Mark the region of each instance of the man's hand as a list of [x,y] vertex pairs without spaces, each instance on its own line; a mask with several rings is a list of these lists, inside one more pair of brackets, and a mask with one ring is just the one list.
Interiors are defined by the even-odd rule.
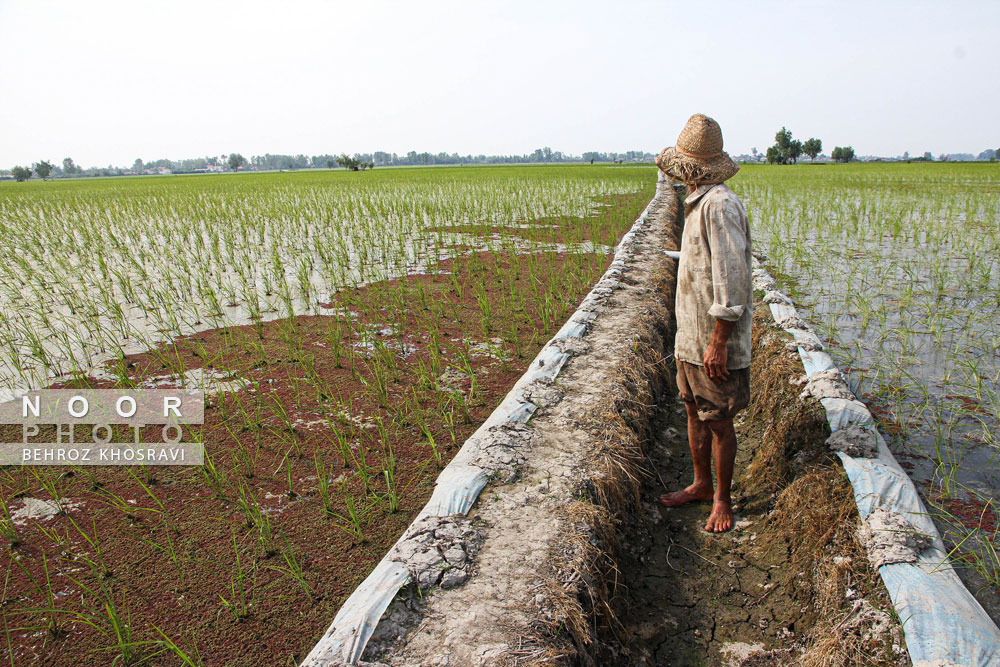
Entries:
[[723,383],[729,376],[729,372],[727,368],[728,352],[725,344],[720,345],[710,344],[706,350],[704,358],[704,366],[706,373],[711,380],[718,384]]
[[723,383],[730,376],[727,368],[728,354],[726,344],[734,327],[737,322],[716,318],[712,335],[703,360],[706,373],[710,379],[719,384]]

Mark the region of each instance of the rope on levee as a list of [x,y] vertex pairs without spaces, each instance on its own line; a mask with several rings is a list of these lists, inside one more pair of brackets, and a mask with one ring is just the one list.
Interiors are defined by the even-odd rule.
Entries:
[[597,316],[596,306],[608,298],[620,284],[619,279],[634,259],[637,237],[650,223],[651,211],[665,198],[674,194],[659,187],[656,194],[617,245],[611,265],[577,310],[532,361],[528,369],[489,417],[466,441],[449,464],[439,473],[431,498],[399,539],[345,602],[316,645],[301,663],[301,667],[315,667],[358,663],[380,619],[400,589],[413,579],[407,560],[415,551],[406,544],[426,529],[427,520],[467,514],[492,475],[497,471],[498,463],[489,453],[491,446],[500,443],[506,446],[519,439],[528,440],[531,432],[523,426],[536,411],[537,405],[529,400],[531,387],[543,383],[552,383],[572,354],[562,349],[566,340],[584,338]]
[[912,482],[888,448],[866,406],[858,401],[822,344],[799,315],[790,298],[776,289],[776,281],[754,258],[754,288],[765,291],[765,300],[777,325],[793,336],[807,376],[805,391],[821,400],[833,434],[827,442],[839,455],[854,490],[855,499],[863,524],[860,534],[872,563],[877,567],[901,622],[908,651],[914,665],[941,665],[984,666],[1000,664],[1000,630],[961,581],[948,560],[942,541]]

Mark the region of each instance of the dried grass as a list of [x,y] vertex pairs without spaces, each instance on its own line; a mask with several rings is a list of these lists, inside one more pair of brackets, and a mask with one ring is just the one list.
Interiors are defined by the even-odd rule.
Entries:
[[[799,388],[788,381],[802,374],[800,363],[785,350],[786,336],[778,333],[765,307],[755,312],[754,359],[751,374],[751,392],[756,396],[745,421],[762,429],[756,435],[760,446],[741,479],[741,487],[759,500],[774,498],[774,505],[762,527],[752,554],[763,559],[776,550],[787,550],[787,561],[777,585],[797,588],[804,599],[809,599],[817,622],[805,632],[803,653],[795,659],[795,664],[807,667],[907,664],[907,657],[898,650],[902,640],[898,622],[887,610],[892,609],[877,574],[870,567],[857,537],[859,519],[852,488],[841,465],[824,445],[829,429],[818,401],[798,399]],[[796,466],[795,458],[812,464]]]
[[800,389],[789,382],[802,374],[801,362],[787,351],[784,344],[791,338],[775,326],[767,308],[760,307],[755,310],[752,339],[753,351],[751,366],[751,401],[743,420],[750,435],[758,444],[755,454],[738,479],[739,488],[751,504],[770,501],[792,478],[792,459],[798,452],[807,451],[811,458],[833,458],[817,450],[816,443],[823,443],[830,432],[822,408],[817,401],[801,401],[798,396]]

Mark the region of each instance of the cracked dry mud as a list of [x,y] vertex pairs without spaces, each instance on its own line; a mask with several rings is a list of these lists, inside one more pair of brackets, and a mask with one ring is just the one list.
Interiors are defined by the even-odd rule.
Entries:
[[[659,473],[644,484],[644,526],[634,529],[635,539],[628,563],[621,563],[632,611],[624,620],[632,651],[631,665],[675,665],[730,664],[725,648],[733,643],[757,644],[771,649],[793,644],[800,624],[813,624],[808,600],[797,599],[793,588],[781,586],[774,575],[786,564],[779,559],[757,559],[748,553],[764,514],[744,511],[738,490],[734,496],[734,530],[724,534],[707,534],[703,528],[711,507],[710,501],[667,509],[654,500],[665,489],[680,489],[690,483],[691,472],[683,404],[678,401],[666,411],[666,426],[651,449],[649,465]],[[746,465],[751,453],[743,441],[738,452],[737,470]]]

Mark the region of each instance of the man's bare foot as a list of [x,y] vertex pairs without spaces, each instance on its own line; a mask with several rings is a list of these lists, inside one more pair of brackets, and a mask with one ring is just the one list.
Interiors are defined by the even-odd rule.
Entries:
[[659,502],[667,507],[675,507],[692,502],[712,500],[714,496],[713,489],[709,486],[697,486],[693,484],[692,485],[680,491],[665,493],[659,498]]
[[716,500],[713,504],[712,510],[705,527],[705,531],[718,533],[725,532],[731,529],[733,525],[733,516],[730,504]]

